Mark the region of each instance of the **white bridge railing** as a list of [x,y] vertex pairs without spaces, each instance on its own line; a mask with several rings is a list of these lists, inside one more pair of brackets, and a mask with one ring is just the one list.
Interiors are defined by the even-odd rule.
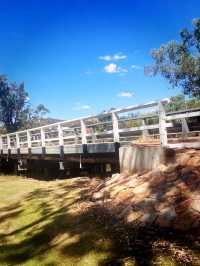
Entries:
[[[55,153],[55,147],[66,147],[79,146],[85,144],[89,144],[112,143],[119,142],[122,144],[131,142],[141,138],[148,137],[153,139],[163,146],[178,146],[178,143],[173,143],[172,139],[180,137],[184,139],[192,133],[195,138],[197,145],[199,145],[200,128],[190,132],[187,122],[187,118],[200,116],[200,109],[190,110],[166,114],[164,106],[167,103],[163,100],[160,101],[154,101],[144,104],[131,106],[117,109],[97,115],[68,121],[64,121],[44,126],[16,132],[0,136],[0,149],[3,154],[28,153],[29,151],[37,153],[38,149],[46,149],[51,153]],[[181,130],[173,132],[168,132],[168,128],[175,128],[174,121],[179,121],[181,126]]]

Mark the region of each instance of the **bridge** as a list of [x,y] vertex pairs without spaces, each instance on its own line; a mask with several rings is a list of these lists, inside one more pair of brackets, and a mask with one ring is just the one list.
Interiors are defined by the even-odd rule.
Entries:
[[[3,135],[0,136],[0,146],[1,160],[32,160],[36,159],[45,160],[54,160],[59,162],[60,169],[65,169],[64,162],[79,163],[81,168],[81,163],[101,163],[115,165],[114,168],[118,168],[119,154],[119,147],[125,146],[139,142],[144,143],[146,141],[152,144],[164,147],[177,148],[191,147],[198,148],[200,147],[200,114],[200,108],[184,110],[174,112],[166,113],[165,108],[167,100],[154,101],[143,104],[130,106],[116,109],[96,115],[51,124]],[[192,121],[188,122],[188,119],[197,119],[197,121]]]

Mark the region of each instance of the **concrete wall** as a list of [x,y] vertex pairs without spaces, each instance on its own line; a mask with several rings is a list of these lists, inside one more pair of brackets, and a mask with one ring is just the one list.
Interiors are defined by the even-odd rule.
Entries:
[[153,146],[133,145],[135,146],[120,147],[119,151],[120,171],[121,173],[125,173],[132,174],[136,172],[141,172],[148,171],[154,169],[161,163],[166,163],[169,161],[174,160],[174,151],[170,149],[164,149],[159,146]]

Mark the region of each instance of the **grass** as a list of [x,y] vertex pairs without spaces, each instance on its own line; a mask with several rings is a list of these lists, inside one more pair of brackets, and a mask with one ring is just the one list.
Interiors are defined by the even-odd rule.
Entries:
[[126,228],[114,230],[114,229],[107,216],[99,214],[91,207],[90,190],[86,179],[82,178],[71,179],[59,181],[41,181],[12,176],[0,176],[0,266],[16,265],[31,266],[43,266],[66,265],[72,266],[119,265],[129,266],[138,265],[186,265],[173,258],[166,251],[162,252],[153,253],[142,243],[138,242],[142,239],[148,244],[145,232],[141,233],[137,241],[137,246],[130,248],[124,244],[122,234],[127,235]]
[[81,188],[75,184],[75,180],[60,181],[48,182],[24,179],[16,177],[5,176],[0,178],[0,265],[81,265],[98,265],[99,262],[109,256],[109,247],[110,243],[106,240],[100,241],[103,235],[102,229],[89,217],[80,215],[80,206],[83,202],[81,196],[86,193],[86,188],[82,186]]

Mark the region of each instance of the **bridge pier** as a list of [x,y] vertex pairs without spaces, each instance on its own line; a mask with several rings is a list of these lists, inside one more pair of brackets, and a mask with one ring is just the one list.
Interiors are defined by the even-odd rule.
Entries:
[[71,177],[86,176],[91,177],[95,176],[104,177],[111,175],[113,173],[119,172],[119,145],[116,144],[116,148],[115,152],[110,152],[90,153],[87,151],[82,154],[63,154],[61,158],[60,154],[56,155],[41,154],[37,155],[29,153],[27,154],[15,154],[17,155],[9,154],[8,155],[2,154],[1,156],[0,171],[5,174],[25,175],[29,178],[34,178],[47,180],[52,179],[67,178]]
[[17,169],[16,160],[7,158],[1,158],[0,163],[0,172],[4,174],[17,174]]

